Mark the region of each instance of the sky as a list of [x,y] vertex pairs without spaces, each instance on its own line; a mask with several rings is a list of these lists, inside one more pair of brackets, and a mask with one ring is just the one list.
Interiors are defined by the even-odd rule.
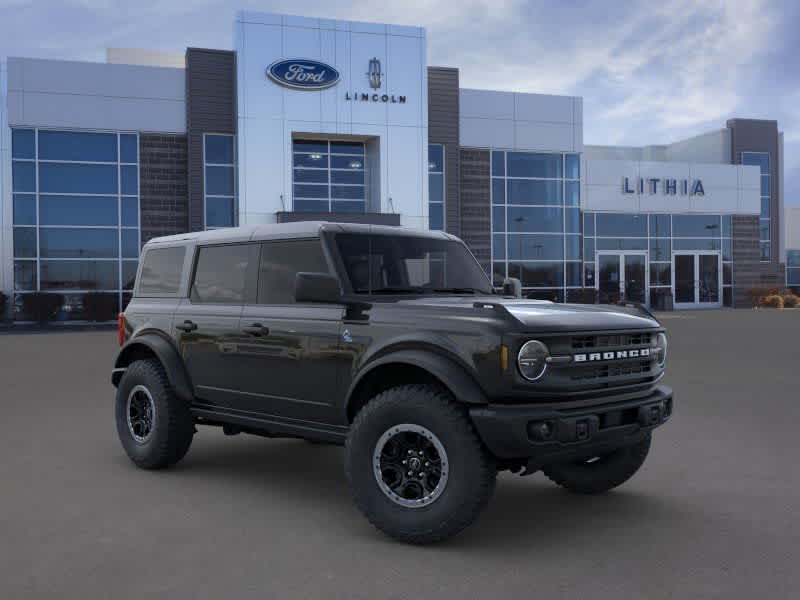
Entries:
[[428,30],[428,65],[459,67],[461,87],[583,96],[584,102],[584,140],[585,144],[622,145],[664,144],[724,126],[730,117],[776,119],[785,136],[785,203],[800,206],[800,39],[796,26],[800,19],[800,2],[789,0],[692,0],[600,1],[567,0],[543,2],[512,0],[412,0],[347,2],[338,0],[236,0],[229,2],[218,0],[78,0],[59,2],[44,0],[0,0],[0,55],[103,61],[106,47],[131,47],[182,52],[187,46],[231,49],[234,12],[240,9],[423,26]]

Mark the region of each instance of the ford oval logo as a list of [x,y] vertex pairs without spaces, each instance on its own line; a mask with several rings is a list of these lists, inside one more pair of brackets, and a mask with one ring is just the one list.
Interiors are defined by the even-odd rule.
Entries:
[[306,59],[287,59],[274,62],[267,68],[267,75],[278,84],[294,89],[313,90],[324,89],[335,85],[340,80],[340,74],[334,67],[318,61]]

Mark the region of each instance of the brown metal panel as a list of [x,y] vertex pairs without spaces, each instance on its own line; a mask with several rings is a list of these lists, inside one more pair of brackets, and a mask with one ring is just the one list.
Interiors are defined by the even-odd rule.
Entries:
[[445,227],[448,232],[457,235],[461,235],[460,164],[459,139],[459,69],[442,67],[428,67],[428,112],[429,144],[444,144],[445,162]]
[[237,134],[237,105],[236,54],[232,51],[190,48],[186,52],[186,101],[188,153],[188,225],[190,231],[202,230],[204,226],[203,145],[203,133],[212,133]]
[[779,164],[779,134],[777,121],[773,120],[741,119],[729,119],[726,124],[731,133],[731,159],[733,164],[741,164],[741,152],[768,152],[770,156],[770,225],[771,259],[770,263],[760,263],[763,274],[769,279],[773,279],[781,270],[780,241],[782,234],[781,226],[779,178],[780,169]]

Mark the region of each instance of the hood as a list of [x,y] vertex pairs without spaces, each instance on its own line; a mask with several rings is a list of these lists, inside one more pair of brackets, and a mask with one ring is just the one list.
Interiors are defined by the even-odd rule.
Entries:
[[[598,305],[564,304],[545,301],[508,298],[496,296],[448,296],[398,300],[399,304],[418,306],[465,308],[471,307],[477,303],[499,305],[525,329],[538,332],[583,331],[638,329],[654,328],[660,325],[657,320],[642,309],[632,306]],[[487,305],[483,310],[491,310]]]

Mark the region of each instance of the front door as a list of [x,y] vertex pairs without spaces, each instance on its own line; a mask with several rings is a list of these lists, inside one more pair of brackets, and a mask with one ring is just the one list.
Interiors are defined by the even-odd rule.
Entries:
[[675,308],[716,308],[722,306],[720,256],[719,252],[681,252],[673,254],[673,283]]
[[307,240],[266,241],[261,246],[256,304],[245,305],[241,315],[240,330],[248,339],[238,344],[240,370],[238,409],[268,418],[323,422],[329,422],[339,416],[340,408],[337,404],[337,372],[342,364],[344,305],[296,303],[294,299],[295,280],[297,272],[330,272],[319,239]]
[[597,275],[596,284],[599,294],[600,303],[615,303],[621,301],[626,301],[647,304],[647,289],[648,285],[647,274],[647,255],[643,252],[598,252],[596,269]]

